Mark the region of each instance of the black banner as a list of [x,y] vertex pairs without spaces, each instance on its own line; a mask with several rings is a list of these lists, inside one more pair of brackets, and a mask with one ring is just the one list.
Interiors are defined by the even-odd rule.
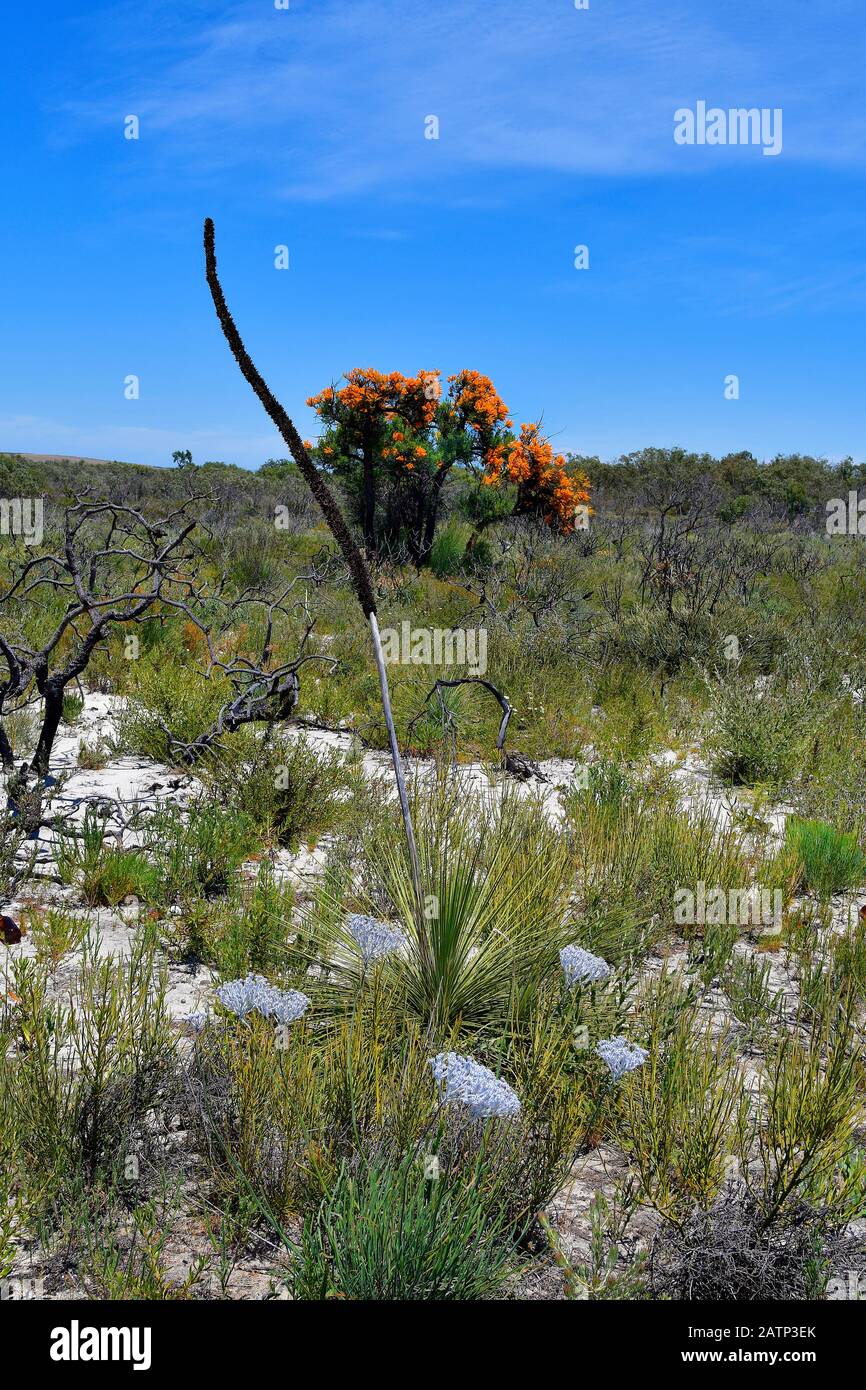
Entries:
[[[180,1372],[202,1378],[226,1373],[245,1364],[255,1375],[285,1367],[303,1350],[309,1357],[319,1344],[328,1351],[328,1374],[333,1374],[332,1341],[319,1342],[323,1326],[309,1305],[277,1300],[257,1302],[100,1303],[27,1300],[0,1305],[0,1328],[7,1357],[13,1345],[28,1348],[28,1363],[33,1372],[63,1382],[70,1374],[89,1378],[103,1370],[140,1377]],[[536,1323],[540,1305],[521,1303],[526,1335],[569,1333],[579,1362],[618,1377],[629,1370],[666,1372],[678,1368],[699,1378],[708,1367],[760,1367],[775,1376],[802,1367],[825,1376],[852,1364],[862,1348],[863,1307],[855,1301],[729,1305],[724,1304],[593,1301],[577,1307],[549,1303],[542,1323]],[[513,1301],[471,1305],[476,1336],[461,1341],[461,1361],[470,1361],[477,1334],[480,1359],[514,1344],[518,1306]],[[376,1306],[332,1301],[324,1311],[325,1330],[356,1326],[368,1345]],[[415,1320],[421,1310],[393,1304],[381,1314],[389,1319],[389,1339]],[[429,1309],[422,1312],[421,1330],[438,1339],[450,1312],[440,1305],[432,1324]],[[357,1342],[350,1353],[357,1362],[362,1344]],[[399,1306],[399,1325],[392,1322]],[[464,1316],[455,1308],[458,1325]]]

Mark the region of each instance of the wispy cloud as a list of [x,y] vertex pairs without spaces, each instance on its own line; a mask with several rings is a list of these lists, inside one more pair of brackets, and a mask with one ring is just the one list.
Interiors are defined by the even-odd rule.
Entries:
[[[157,6],[143,34],[138,13],[102,12],[97,42],[107,50],[103,76],[67,107],[67,138],[82,138],[134,111],[142,121],[142,156],[152,147],[155,173],[169,156],[172,171],[203,182],[238,165],[261,168],[272,192],[295,198],[346,197],[379,187],[406,191],[448,174],[536,170],[611,176],[706,169],[708,162],[754,159],[756,149],[682,149],[672,139],[674,110],[702,98],[716,104],[782,107],[785,111],[785,158],[860,165],[866,158],[864,102],[854,82],[846,29],[857,22],[859,0],[833,0],[787,9],[783,28],[776,5],[744,0],[713,8],[681,0],[655,5],[639,0],[593,0],[589,11],[577,11],[565,0],[528,6],[521,0],[352,0],[294,0],[287,12],[248,3],[228,6],[210,23]],[[424,140],[423,117],[433,114],[440,120],[440,139]]]

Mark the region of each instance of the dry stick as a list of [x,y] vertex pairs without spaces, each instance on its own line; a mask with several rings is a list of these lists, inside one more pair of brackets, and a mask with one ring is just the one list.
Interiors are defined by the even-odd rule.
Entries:
[[427,703],[434,694],[438,695],[443,716],[447,716],[447,724],[443,717],[444,726],[456,730],[456,724],[446,707],[441,694],[443,688],[456,688],[471,684],[481,685],[494,696],[503,712],[496,743],[497,750],[504,751],[504,741],[510,719],[514,711],[507,697],[490,681],[484,678],[469,676],[450,680],[437,679],[432,690],[427,695],[422,710],[409,721],[407,732],[411,733],[415,725],[423,716]]
[[423,903],[419,863],[399,748],[392,713],[388,685],[377,620],[375,599],[367,566],[330,489],[312,461],[295,426],[284,408],[271,391],[253,363],[227,305],[217,273],[214,222],[209,217],[204,224],[204,243],[207,281],[222,330],[241,372],[254,391],[288,447],[292,457],[309,486],[347,563],[358,601],[370,625],[379,679],[382,701],[410,858],[414,889],[419,913]]

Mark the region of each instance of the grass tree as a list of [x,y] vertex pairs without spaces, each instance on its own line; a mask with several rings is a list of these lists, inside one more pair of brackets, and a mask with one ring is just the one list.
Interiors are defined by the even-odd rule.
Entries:
[[227,305],[217,272],[214,223],[209,217],[204,223],[204,244],[207,281],[221,328],[239,368],[281,435],[292,457],[318,504],[347,564],[357,600],[369,624],[378,673],[384,717],[386,723],[409,853],[415,897],[420,909],[422,898],[419,863],[402,764],[391,707],[387,675],[378,624],[376,602],[369,571],[360,549],[323,475],[316,467],[293,422],[254,364]]

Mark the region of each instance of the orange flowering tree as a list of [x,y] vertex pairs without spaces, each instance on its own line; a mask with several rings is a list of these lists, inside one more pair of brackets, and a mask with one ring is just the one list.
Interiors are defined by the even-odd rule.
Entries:
[[[421,372],[411,379],[398,372],[381,373],[371,368],[356,368],[345,375],[346,386],[332,386],[307,400],[326,427],[316,450],[319,461],[342,478],[361,522],[366,546],[372,553],[377,547],[376,505],[378,486],[385,472],[404,465],[407,459],[418,457],[416,444],[407,442],[428,429],[434,419],[439,391],[438,372]],[[394,449],[396,440],[407,441],[406,448]]]
[[512,423],[507,408],[497,394],[490,378],[470,369],[448,377],[448,390],[439,398],[434,417],[427,428],[417,457],[397,455],[398,468],[394,481],[395,502],[404,523],[411,553],[417,564],[430,554],[444,486],[454,466],[477,472],[482,468],[489,452],[501,440],[506,440]]
[[319,463],[342,478],[361,526],[368,551],[375,552],[382,541],[404,537],[415,564],[421,564],[430,553],[445,482],[455,466],[472,472],[486,484],[516,483],[517,512],[537,511],[560,530],[570,530],[576,505],[588,498],[586,478],[568,478],[563,460],[540,435],[536,426],[525,426],[516,440],[508,410],[488,377],[468,369],[449,377],[443,393],[439,371],[421,371],[414,377],[357,368],[345,375],[345,386],[332,386],[307,400],[325,426],[315,451]]
[[547,525],[563,534],[574,531],[578,516],[588,514],[589,480],[584,472],[567,473],[565,456],[554,453],[551,442],[543,436],[539,424],[523,423],[519,437],[493,446],[488,452],[483,483],[490,486],[505,483],[513,484],[518,489],[514,515],[535,514],[541,516]]

